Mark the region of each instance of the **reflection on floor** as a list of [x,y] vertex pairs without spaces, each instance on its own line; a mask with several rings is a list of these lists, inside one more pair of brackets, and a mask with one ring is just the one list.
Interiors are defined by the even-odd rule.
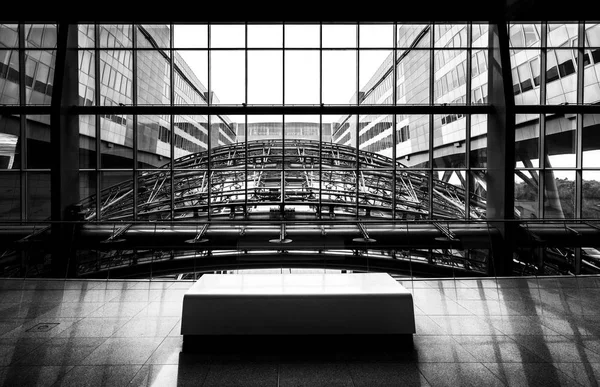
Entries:
[[510,386],[597,385],[600,378],[600,277],[553,278],[400,280],[414,295],[417,330],[412,350],[397,346],[391,341],[373,349],[319,345],[297,352],[281,341],[275,347],[237,349],[230,346],[192,354],[181,352],[182,338],[179,331],[183,295],[192,281],[98,281],[0,280],[0,384],[7,386],[80,386],[84,385],[193,386],[393,386],[397,385],[438,386]]

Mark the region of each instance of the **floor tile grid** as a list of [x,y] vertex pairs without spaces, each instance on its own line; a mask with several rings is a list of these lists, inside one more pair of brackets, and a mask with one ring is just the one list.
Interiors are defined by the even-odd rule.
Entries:
[[[571,363],[558,363],[551,360],[544,359],[536,355],[532,355],[540,362],[534,363],[525,363],[528,365],[544,368],[545,374],[554,374],[552,379],[544,380],[544,384],[557,380],[564,384],[570,384],[579,385],[575,380],[577,376],[582,374],[573,372],[569,374],[566,374],[564,364],[571,364],[577,366],[585,367],[589,362],[583,361],[574,361]],[[488,363],[482,362],[482,364],[499,378],[501,378],[503,383],[513,384],[522,384],[524,380],[509,380],[501,370],[505,364],[509,364],[508,368],[512,368],[516,364],[521,364],[521,362],[515,363]],[[534,354],[528,348],[520,343],[521,335],[509,335],[499,331],[491,338],[499,334],[510,340],[522,350],[530,354]],[[596,362],[598,358],[594,357],[595,361],[594,371],[598,373],[583,381],[585,385],[597,385],[598,378],[593,379],[600,374],[600,363]],[[445,314],[441,321],[436,323],[442,328],[442,324],[453,316],[449,314]],[[461,338],[466,337],[461,335],[452,335],[452,337],[459,345],[461,342]],[[472,314],[481,320],[483,324],[487,323],[486,319],[480,317],[486,317],[475,313]],[[564,339],[572,341],[573,340],[556,332],[556,335]],[[541,288],[543,287],[538,286],[538,295],[542,300]],[[420,363],[419,369],[427,368],[426,364]],[[567,286],[566,289],[579,289],[579,287],[571,286]],[[538,380],[528,381],[528,384],[537,384]],[[464,315],[456,315],[459,319],[464,320]],[[592,342],[598,342],[598,336],[592,336],[595,340]],[[596,283],[591,282],[593,286],[589,288],[595,288]],[[600,354],[597,348],[595,355]],[[560,291],[560,287],[552,289]],[[448,285],[443,288],[448,291]],[[485,335],[477,337],[486,338]],[[458,295],[459,290],[457,287],[456,291]],[[472,350],[471,354],[476,355]],[[426,312],[424,316],[429,316]],[[552,288],[546,285],[547,288]],[[445,295],[449,294],[446,291]],[[592,382],[590,384],[585,382]]]
[[[457,344],[461,344],[459,343],[457,342]],[[163,340],[164,342],[164,337]],[[473,315],[475,315],[474,313]],[[456,289],[455,290],[456,292]],[[460,316],[460,315],[459,314],[459,316]],[[157,346],[157,348],[158,348],[158,347]],[[156,348],[155,349],[156,351]],[[138,372],[139,372],[139,371],[138,370]]]

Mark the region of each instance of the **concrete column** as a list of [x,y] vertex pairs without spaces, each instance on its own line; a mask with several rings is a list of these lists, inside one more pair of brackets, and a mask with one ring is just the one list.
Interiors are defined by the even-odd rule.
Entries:
[[487,193],[487,216],[492,226],[500,230],[501,239],[492,241],[492,254],[489,262],[488,275],[512,275],[512,257],[514,249],[514,223],[509,222],[514,218],[514,174],[515,152],[515,128],[514,96],[512,92],[512,80],[507,25],[505,21],[500,21],[489,26],[489,51],[488,86],[488,101],[495,108],[495,112],[488,116],[488,134],[487,143],[495,145],[487,147],[487,166],[488,170]]
[[74,276],[76,266],[74,260],[74,226],[62,222],[76,219],[77,215],[73,205],[79,201],[79,119],[77,115],[69,115],[67,108],[78,104],[78,57],[77,48],[78,29],[76,25],[71,25],[63,22],[58,25],[58,36],[53,89],[51,107],[51,151],[50,155],[51,169],[51,218],[53,222],[60,222],[52,225],[52,273],[54,277],[62,278]]

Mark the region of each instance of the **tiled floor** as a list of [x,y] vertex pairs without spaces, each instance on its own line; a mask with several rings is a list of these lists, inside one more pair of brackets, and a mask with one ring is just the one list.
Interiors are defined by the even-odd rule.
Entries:
[[502,386],[598,386],[600,377],[600,277],[565,278],[465,279],[401,281],[413,293],[417,327],[412,350],[397,346],[392,340],[372,349],[328,346],[325,342],[298,353],[283,341],[272,349],[258,348],[239,351],[231,346],[192,354],[181,352],[180,321],[183,295],[193,282],[186,281],[94,281],[0,280],[0,384],[7,386],[226,386]]

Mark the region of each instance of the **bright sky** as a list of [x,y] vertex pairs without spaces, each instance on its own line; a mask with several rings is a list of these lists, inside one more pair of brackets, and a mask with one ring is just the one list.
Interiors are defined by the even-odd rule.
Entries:
[[[285,25],[285,48],[306,48],[314,50],[271,50],[284,48],[284,25],[248,25],[248,48],[267,48],[267,50],[248,50],[248,104],[281,104],[285,98],[285,104],[320,104],[319,70],[320,62],[319,46],[320,25]],[[211,25],[210,36],[211,48],[225,49],[211,51],[211,79],[210,86],[215,92],[221,104],[240,104],[245,102],[245,52],[239,49],[245,47],[245,25]],[[356,69],[356,50],[340,50],[340,48],[356,48],[358,28],[354,25],[323,25],[323,48],[337,48],[323,52],[323,104],[348,104],[355,94],[357,86]],[[393,46],[393,25],[360,25],[360,47],[390,47],[390,49],[360,51],[359,89],[369,80],[390,53]],[[175,25],[174,30],[174,48],[208,48],[208,25]],[[180,54],[203,84],[208,88],[208,51],[187,51],[179,50]],[[330,116],[334,122],[340,116]]]

